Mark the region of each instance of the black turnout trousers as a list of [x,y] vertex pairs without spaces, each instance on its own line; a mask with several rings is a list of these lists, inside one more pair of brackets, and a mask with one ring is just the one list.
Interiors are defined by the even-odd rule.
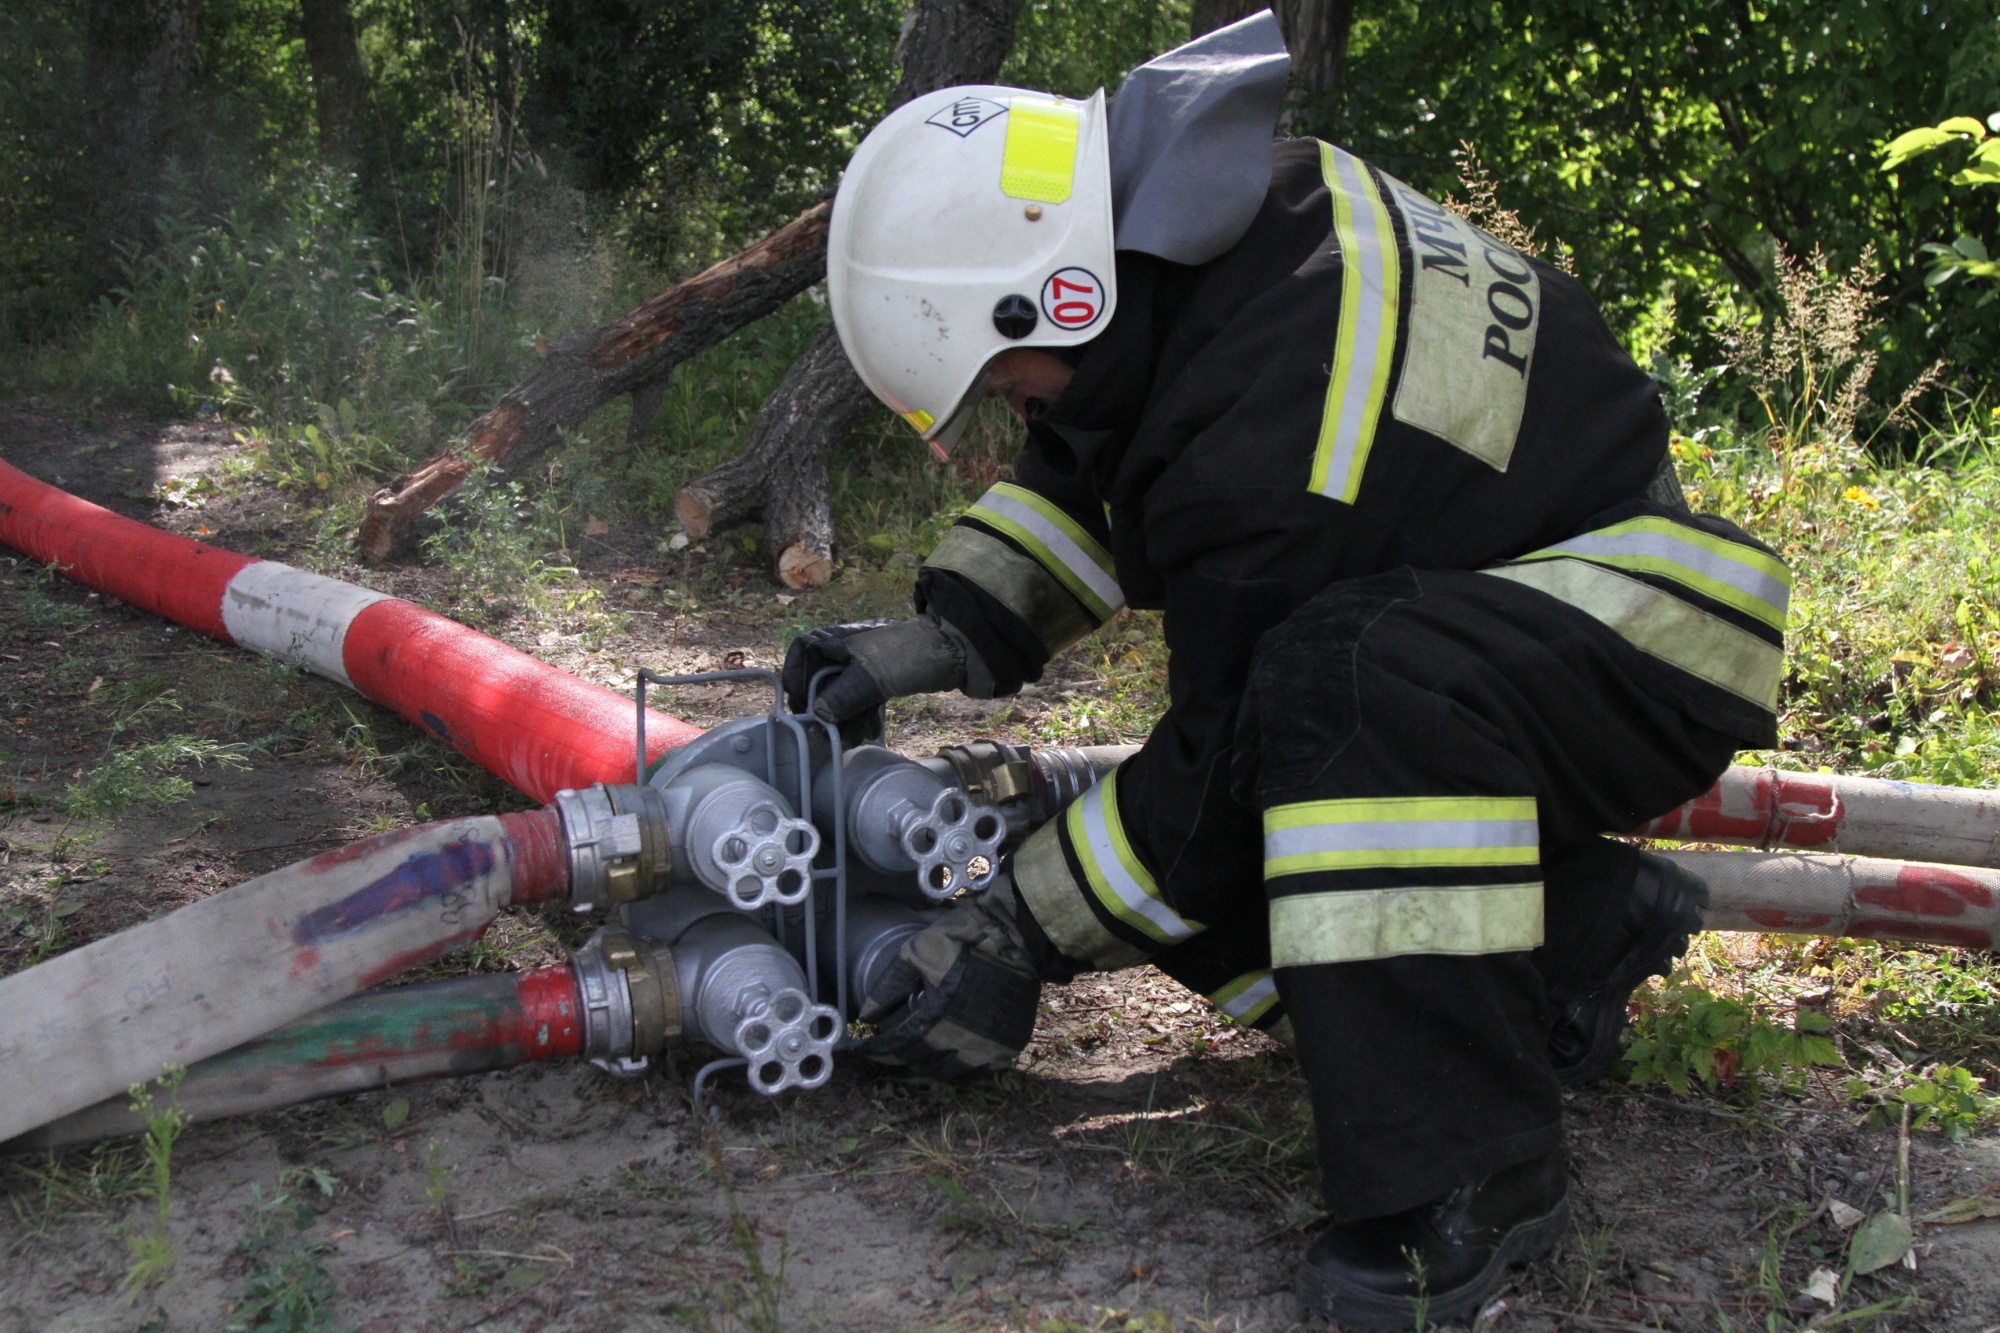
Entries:
[[[1546,1056],[1546,991],[1617,932],[1636,869],[1636,849],[1604,837],[1697,797],[1717,779],[1741,741],[1696,721],[1654,687],[1660,666],[1588,614],[1537,590],[1477,572],[1402,570],[1336,584],[1302,606],[1259,643],[1242,708],[1228,797],[1249,818],[1200,820],[1206,837],[1262,836],[1263,890],[1240,883],[1231,910],[1189,941],[1153,958],[1168,971],[1220,976],[1213,955],[1260,942],[1262,931],[1237,917],[1268,917],[1270,960],[1312,1100],[1327,1206],[1337,1216],[1360,1218],[1398,1212],[1500,1168],[1556,1149],[1560,1140],[1558,1089]],[[1197,848],[1134,846],[1142,860],[1165,865]]]

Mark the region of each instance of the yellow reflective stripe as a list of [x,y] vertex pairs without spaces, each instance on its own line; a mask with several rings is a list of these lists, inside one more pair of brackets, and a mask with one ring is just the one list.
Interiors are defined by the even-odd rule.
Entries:
[[1321,143],[1322,173],[1331,194],[1335,231],[1342,257],[1341,303],[1332,370],[1311,479],[1311,490],[1348,503],[1355,500],[1386,394],[1396,341],[1401,279],[1400,256],[1387,204],[1365,163],[1333,145]]
[[1534,949],[1543,940],[1543,889],[1539,881],[1505,885],[1392,888],[1314,893],[1273,898],[1269,907],[1273,967],[1283,967],[1371,960],[1418,954],[1476,955]]
[[1010,483],[1000,483],[987,490],[966,514],[1017,540],[1079,599],[1101,623],[1126,604],[1109,553],[1085,530],[1058,507],[1032,490]]
[[1088,636],[1100,624],[1057,577],[1039,561],[989,533],[960,523],[952,527],[924,561],[924,568],[950,570],[964,576],[1019,616],[1038,638],[1050,657]]
[[1679,598],[1602,565],[1573,557],[1498,567],[1480,572],[1538,589],[1600,620],[1636,647],[1757,706],[1775,712],[1783,668],[1783,652],[1778,647]]
[[927,412],[920,409],[916,409],[901,414],[908,423],[921,435],[926,434],[935,423],[935,418]]
[[1278,806],[1264,812],[1266,879],[1309,872],[1399,867],[1534,865],[1540,860],[1536,802],[1533,797],[1410,797],[1315,801]]
[[1521,558],[1529,560],[1565,554],[1621,568],[1670,578],[1781,631],[1785,628],[1792,577],[1782,562],[1758,550],[1664,518],[1642,517],[1579,535]]
[[1014,855],[1013,872],[1016,894],[1062,956],[1105,972],[1135,965],[1146,957],[1144,951],[1108,931],[1087,902],[1088,886],[1077,883],[1062,848],[1058,824],[1052,821],[1034,832]]
[[1150,938],[1165,943],[1178,943],[1205,929],[1204,925],[1181,917],[1161,899],[1157,885],[1130,845],[1117,810],[1116,770],[1070,805],[1066,816],[1072,847],[1100,904],[1114,917]]
[[1255,1025],[1278,1001],[1274,975],[1270,969],[1264,968],[1239,976],[1209,996],[1210,1001],[1222,1014],[1233,1022],[1244,1025]]
[[1081,120],[1081,108],[1046,100],[1017,97],[1010,100],[1007,133],[1003,152],[1001,190],[1010,197],[1053,203],[1068,201],[1072,191]]

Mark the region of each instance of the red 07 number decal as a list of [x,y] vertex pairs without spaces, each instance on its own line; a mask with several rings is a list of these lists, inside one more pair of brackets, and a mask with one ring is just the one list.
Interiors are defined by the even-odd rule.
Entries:
[[1046,317],[1059,328],[1072,331],[1088,327],[1098,320],[1104,309],[1104,288],[1095,275],[1088,270],[1076,266],[1057,271],[1046,280],[1041,293],[1041,306]]

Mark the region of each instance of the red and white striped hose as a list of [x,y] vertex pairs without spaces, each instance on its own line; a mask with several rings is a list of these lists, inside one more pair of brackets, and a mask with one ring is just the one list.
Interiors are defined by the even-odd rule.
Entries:
[[[634,712],[630,701],[415,604],[273,561],[238,555],[125,518],[0,463],[0,540],[80,583],[224,641],[276,656],[348,686],[408,718],[539,802],[561,789],[634,780]],[[701,734],[699,728],[655,712],[647,722],[649,760]]]

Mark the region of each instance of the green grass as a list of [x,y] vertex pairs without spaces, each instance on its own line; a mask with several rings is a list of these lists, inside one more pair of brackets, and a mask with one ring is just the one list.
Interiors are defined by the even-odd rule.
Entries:
[[149,1165],[132,1140],[119,1140],[63,1153],[51,1152],[41,1159],[17,1158],[0,1161],[0,1171],[5,1173],[10,1206],[23,1231],[23,1241],[46,1241],[60,1228],[82,1220],[103,1221],[149,1191]]
[[76,819],[102,818],[144,802],[170,802],[184,799],[193,792],[193,783],[178,772],[189,764],[201,769],[212,765],[247,768],[245,744],[219,742],[187,734],[176,734],[113,752],[76,782],[68,786],[61,804],[65,813]]

